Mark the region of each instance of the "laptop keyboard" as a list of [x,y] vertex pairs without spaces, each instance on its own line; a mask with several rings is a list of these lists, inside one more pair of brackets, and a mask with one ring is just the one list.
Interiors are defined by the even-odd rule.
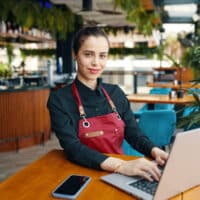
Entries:
[[141,179],[137,181],[129,184],[131,186],[141,190],[152,195],[154,195],[157,187],[158,186],[158,182],[156,181],[151,182],[147,180],[143,179]]
[[[141,179],[139,179],[139,180],[129,184],[131,186],[147,193],[153,195],[155,194],[156,190],[157,187],[159,182],[154,180],[155,181],[151,182],[143,178]],[[161,174],[162,174],[165,167],[166,166],[158,166],[159,170],[160,168]]]

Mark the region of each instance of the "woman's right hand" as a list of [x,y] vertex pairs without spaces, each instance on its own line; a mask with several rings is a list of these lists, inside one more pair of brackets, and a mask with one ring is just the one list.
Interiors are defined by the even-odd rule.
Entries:
[[115,171],[115,172],[130,176],[139,176],[143,177],[148,180],[151,181],[155,180],[157,181],[160,179],[161,173],[158,167],[158,164],[154,161],[150,161],[144,158],[139,158],[139,159],[127,161],[124,162],[120,165],[118,167]]

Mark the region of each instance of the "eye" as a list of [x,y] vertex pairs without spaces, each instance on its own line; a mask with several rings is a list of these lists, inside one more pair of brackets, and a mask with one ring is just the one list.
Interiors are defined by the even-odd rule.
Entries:
[[92,53],[90,52],[86,52],[83,54],[87,57],[91,57],[92,55]]
[[100,58],[102,59],[106,59],[107,58],[107,54],[100,54]]

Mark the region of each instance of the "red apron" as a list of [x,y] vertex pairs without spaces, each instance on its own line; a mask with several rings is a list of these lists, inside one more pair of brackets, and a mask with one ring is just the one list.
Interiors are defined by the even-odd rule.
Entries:
[[81,118],[79,121],[79,127],[78,138],[79,136],[81,142],[86,145],[93,149],[95,149],[100,152],[104,153],[123,154],[122,145],[122,144],[124,137],[124,126],[125,126],[123,121],[120,117],[115,107],[115,106],[110,97],[104,88],[102,86],[102,90],[108,101],[111,107],[113,112],[104,115],[87,118],[76,86],[74,81],[72,84],[72,91],[79,109],[80,116]]

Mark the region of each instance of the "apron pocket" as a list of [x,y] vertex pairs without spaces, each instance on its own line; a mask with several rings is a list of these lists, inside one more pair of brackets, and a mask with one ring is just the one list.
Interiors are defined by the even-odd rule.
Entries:
[[85,137],[88,138],[97,137],[102,135],[105,133],[102,131],[93,131],[95,132],[91,132],[85,133]]

